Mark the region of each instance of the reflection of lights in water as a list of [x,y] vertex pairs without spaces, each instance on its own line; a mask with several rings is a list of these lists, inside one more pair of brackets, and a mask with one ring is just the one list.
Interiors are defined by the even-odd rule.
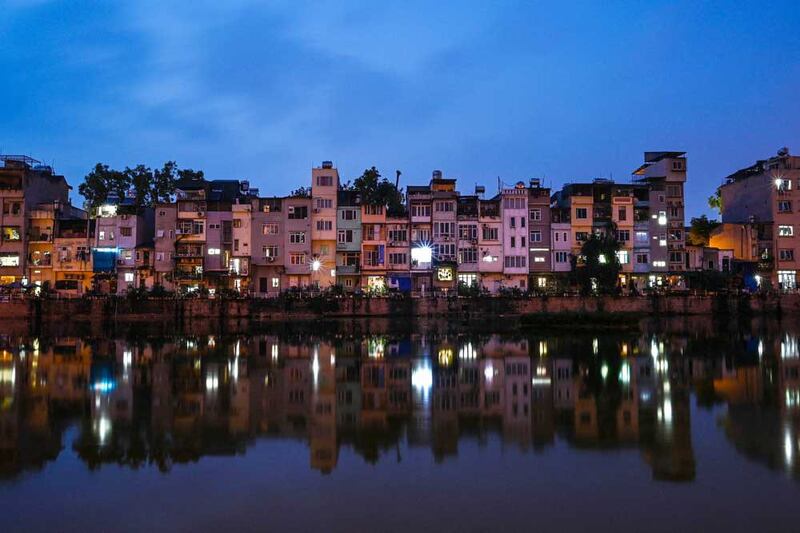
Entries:
[[650,353],[651,351],[651,356],[653,359],[657,359],[659,355],[659,351],[658,346],[654,338],[651,342]]
[[621,348],[620,354],[623,358],[624,357],[628,356],[629,352],[629,347],[627,343],[622,343]]
[[194,362],[194,369],[199,371],[201,369],[202,363],[200,358],[196,358]]
[[476,359],[477,355],[476,351],[471,343],[468,342],[459,349],[459,353],[458,355],[459,359]]
[[335,359],[336,359],[335,355],[335,351],[333,349],[331,350],[330,363],[333,368],[335,365]]
[[318,386],[319,373],[320,369],[319,358],[319,354],[318,347],[316,346],[314,347],[313,356],[312,366],[313,386],[315,391],[317,390]]
[[487,361],[484,370],[484,374],[485,380],[487,384],[491,384],[493,380],[495,374],[495,370],[493,366],[492,361]]
[[208,347],[213,348],[216,346],[216,341],[214,336],[213,335],[208,337]]
[[784,451],[786,464],[791,467],[793,463],[793,446],[791,432],[788,427],[784,429]]
[[592,346],[593,354],[596,355],[599,353],[599,342],[597,338],[594,338],[592,341]]
[[788,334],[786,334],[781,342],[781,359],[791,359],[796,358],[800,355],[800,351],[798,349],[798,342],[796,337],[793,337]]
[[785,392],[785,404],[787,408],[792,408],[796,407],[800,405],[800,389],[787,389]]
[[533,386],[550,385],[551,383],[551,378],[549,377],[533,377],[531,381],[531,382]]
[[100,380],[102,381],[95,382],[92,386],[92,390],[102,393],[107,393],[113,390],[115,386],[114,382],[110,380]]
[[218,389],[219,383],[219,379],[217,375],[213,373],[209,372],[206,376],[205,385],[207,391],[214,391]]
[[640,399],[645,402],[649,401],[651,397],[650,393],[647,391],[645,391],[640,394]]
[[546,341],[539,341],[539,355],[542,356],[546,356],[548,353],[548,345]]
[[412,386],[416,389],[425,392],[429,391],[432,387],[432,371],[429,365],[423,361],[419,365],[412,369],[412,377],[411,375]]
[[16,377],[15,367],[12,366],[11,368],[0,368],[0,384],[7,384],[13,386],[15,385]]
[[629,384],[631,379],[630,365],[627,362],[623,362],[620,369],[618,377],[619,381],[624,384]]
[[439,365],[445,367],[450,366],[453,362],[454,357],[453,356],[453,350],[449,348],[443,348],[438,351],[438,359]]
[[763,340],[759,340],[757,349],[759,358],[763,357],[764,349],[764,347]]
[[371,358],[380,358],[384,357],[385,349],[385,340],[381,337],[373,337],[368,340],[368,356]]
[[536,375],[539,376],[545,376],[547,373],[547,368],[543,365],[538,365],[536,369]]
[[109,419],[105,416],[101,416],[95,424],[95,431],[98,437],[99,441],[101,445],[105,444],[111,431],[111,424]]
[[607,377],[609,372],[609,368],[607,364],[604,363],[601,367],[601,376],[604,381]]
[[669,381],[664,381],[663,386],[663,390],[664,394],[669,394],[671,390],[671,386]]
[[277,344],[273,344],[271,348],[271,356],[273,361],[277,361],[279,356],[279,349]]

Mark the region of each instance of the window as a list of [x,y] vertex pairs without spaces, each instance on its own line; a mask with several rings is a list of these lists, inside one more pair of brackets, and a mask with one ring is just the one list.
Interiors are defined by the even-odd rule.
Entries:
[[484,226],[482,233],[483,240],[492,241],[497,241],[498,239],[499,232],[497,227],[490,227]]
[[588,212],[587,208],[576,208],[575,215],[576,219],[584,219],[588,218]]
[[673,160],[672,163],[672,167],[673,171],[680,171],[684,170],[684,161],[682,160]]
[[454,237],[456,224],[453,222],[436,222],[433,226],[433,232],[434,238],[450,238]]
[[134,273],[132,272],[125,272],[124,275],[124,280],[126,283],[130,283],[134,282]]
[[619,263],[624,265],[629,263],[629,252],[626,250],[618,250],[616,253]]
[[636,255],[636,263],[639,264],[645,264],[645,266],[648,262],[648,254],[646,253],[639,253],[637,254]]
[[122,237],[131,237],[132,235],[132,228],[130,227],[121,227],[120,229],[120,233]]
[[626,221],[627,219],[627,210],[625,207],[622,207],[618,208],[618,220],[621,221]]
[[666,267],[666,262],[662,260],[656,260],[652,262],[653,266],[653,267],[660,268]]
[[389,253],[389,264],[396,265],[403,265],[407,263],[407,254],[403,253]]
[[555,252],[555,262],[558,263],[566,263],[568,260],[568,253],[565,251],[559,251]]
[[543,263],[546,261],[545,257],[541,256],[535,256],[534,258],[534,262],[537,263]]
[[793,249],[780,249],[779,252],[779,260],[784,261],[792,261],[794,260],[794,256]]
[[525,228],[526,226],[526,221],[525,217],[520,217],[520,226],[521,228]]
[[680,216],[680,208],[675,206],[672,206],[669,208],[670,212],[670,217],[675,218],[681,217]]
[[388,240],[391,242],[406,242],[408,239],[408,234],[406,229],[390,229],[388,232]]
[[21,202],[14,202],[6,201],[3,205],[3,215],[19,215],[21,211]]
[[21,240],[20,228],[16,226],[3,226],[2,229],[2,241],[17,241]]
[[290,238],[290,243],[293,244],[304,244],[306,241],[305,236],[305,232],[290,232],[289,236]]
[[366,215],[382,215],[384,210],[384,207],[380,205],[366,205],[365,204],[364,209]]
[[516,197],[509,198],[503,198],[503,207],[506,209],[526,209],[527,205],[526,198]]
[[778,236],[785,237],[789,237],[793,236],[793,226],[789,225],[780,225],[778,228]]
[[412,204],[411,209],[412,217],[431,217],[431,206],[428,204]]
[[477,263],[478,252],[477,248],[465,248],[460,250],[459,255],[459,263],[472,264]]
[[459,225],[459,235],[460,239],[465,240],[472,240],[477,239],[477,226],[472,224],[468,225]]
[[358,211],[355,209],[343,209],[341,212],[341,219],[344,220],[357,220],[358,216]]
[[332,199],[328,198],[317,198],[316,201],[316,207],[319,209],[323,209],[332,208],[333,204]]
[[221,250],[218,248],[208,248],[207,253],[209,255],[219,255],[221,254]]
[[532,244],[541,242],[542,238],[542,236],[541,231],[537,230],[533,230],[535,231],[531,231],[529,236],[530,238],[530,243]]
[[304,265],[306,262],[306,255],[302,253],[293,253],[291,254],[290,255],[290,264],[295,266],[300,265]]
[[454,202],[448,201],[436,201],[435,204],[435,212],[454,212]]
[[778,212],[783,213],[788,213],[792,211],[792,205],[791,201],[787,200],[782,200],[778,202]]
[[332,186],[333,184],[333,176],[323,175],[321,176],[317,176],[317,185],[320,186]]
[[330,220],[317,220],[316,223],[316,229],[319,231],[328,231],[332,230],[332,221]]
[[454,257],[456,254],[456,248],[454,243],[439,243],[434,245],[434,252],[436,256],[440,259],[447,257]]
[[504,266],[507,268],[523,268],[527,266],[526,256],[505,256],[504,261]]
[[353,230],[347,230],[338,230],[337,237],[337,242],[342,244],[347,243],[353,243]]
[[670,252],[669,260],[673,263],[681,263],[683,260],[683,253],[681,252],[676,252],[672,251],[674,252]]
[[241,218],[237,218],[232,221],[232,227],[237,229],[242,227],[242,220]]
[[280,284],[280,279],[277,277],[272,277],[271,279],[271,283],[273,288],[279,288]]
[[618,230],[617,233],[617,240],[621,242],[628,242],[630,239],[630,231],[628,230]]
[[587,232],[576,232],[575,236],[575,240],[578,242],[582,242],[587,241],[589,237],[589,233]]
[[511,228],[515,228],[516,226],[516,217],[510,217],[509,222],[510,229]]
[[412,230],[412,240],[418,242],[426,242],[430,241],[430,229],[424,228],[418,228]]
[[262,225],[262,235],[277,235],[279,231],[279,227],[278,224],[272,223],[267,223]]
[[279,253],[279,248],[276,246],[262,246],[262,254],[264,258],[276,258]]
[[787,179],[776,178],[775,182],[777,185],[778,190],[785,191],[791,190],[791,180]]
[[534,208],[530,210],[530,217],[531,221],[541,221],[541,209],[539,208]]
[[636,231],[635,233],[635,237],[636,241],[642,243],[646,243],[648,240],[648,233],[645,231]]
[[516,240],[515,236],[510,236],[510,246],[511,248],[515,248],[516,246]]
[[681,191],[680,186],[676,185],[668,185],[667,188],[667,195],[670,197],[680,197],[681,195]]
[[18,267],[20,264],[20,255],[17,253],[0,253],[0,267]]
[[658,224],[663,226],[667,224],[667,216],[666,211],[662,210],[658,212],[657,219]]
[[295,220],[308,218],[308,207],[304,205],[289,205],[288,208],[288,219],[295,219]]

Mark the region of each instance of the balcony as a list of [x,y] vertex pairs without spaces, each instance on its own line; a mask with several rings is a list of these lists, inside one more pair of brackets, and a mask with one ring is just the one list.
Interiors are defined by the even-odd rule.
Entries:
[[52,258],[49,254],[45,255],[39,254],[30,254],[28,258],[29,266],[42,267],[47,267],[52,266]]
[[336,270],[337,275],[358,274],[361,268],[357,265],[337,265]]
[[28,234],[28,241],[32,243],[39,242],[52,242],[52,232],[48,231],[40,231],[33,228]]

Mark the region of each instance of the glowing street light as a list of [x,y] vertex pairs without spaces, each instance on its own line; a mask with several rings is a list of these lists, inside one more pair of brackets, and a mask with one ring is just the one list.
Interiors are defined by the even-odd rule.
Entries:
[[322,265],[321,261],[318,259],[313,259],[311,263],[311,270],[315,272],[319,271]]
[[432,260],[432,247],[428,244],[421,244],[415,247],[411,251],[411,259],[419,264],[426,263],[430,263]]

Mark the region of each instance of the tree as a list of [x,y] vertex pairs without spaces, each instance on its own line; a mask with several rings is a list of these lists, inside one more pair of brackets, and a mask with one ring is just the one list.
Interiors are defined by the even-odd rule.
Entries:
[[124,172],[134,192],[135,205],[140,206],[153,206],[153,190],[154,176],[152,170],[144,165],[140,164],[132,169],[127,166]]
[[92,171],[84,177],[84,182],[79,187],[79,192],[85,199],[85,207],[90,208],[94,208],[99,206],[106,202],[109,196],[113,194],[120,198],[124,197],[130,186],[130,178],[126,173],[121,171],[110,169],[108,165],[97,163]]
[[355,179],[352,186],[352,190],[358,191],[361,195],[362,203],[370,205],[381,205],[387,207],[389,211],[396,211],[402,209],[403,201],[402,193],[393,183],[389,182],[386,178],[382,178],[380,173],[376,167],[372,166],[364,171],[361,176]]
[[723,209],[722,199],[719,187],[712,196],[708,197],[708,204],[710,208],[715,210],[721,214]]
[[178,172],[178,168],[175,161],[166,161],[161,169],[156,169],[153,173],[153,180],[151,186],[151,199],[154,203],[167,202],[171,200],[175,190]]
[[302,186],[297,189],[296,189],[291,192],[291,196],[302,197],[309,197],[311,196],[311,192],[310,188],[302,187]]
[[[202,170],[196,171],[192,169],[181,169],[176,171],[180,180],[187,180],[198,181],[204,179],[204,173]],[[174,165],[174,162],[171,163]]]
[[708,246],[711,232],[719,226],[721,223],[714,219],[709,220],[705,214],[701,216],[692,218],[688,238],[689,244],[696,246]]
[[592,292],[611,293],[616,291],[619,273],[621,269],[617,253],[621,247],[618,240],[613,236],[611,232],[601,235],[593,234],[582,245],[580,257],[572,259],[573,275],[574,279],[579,285],[585,294]]

